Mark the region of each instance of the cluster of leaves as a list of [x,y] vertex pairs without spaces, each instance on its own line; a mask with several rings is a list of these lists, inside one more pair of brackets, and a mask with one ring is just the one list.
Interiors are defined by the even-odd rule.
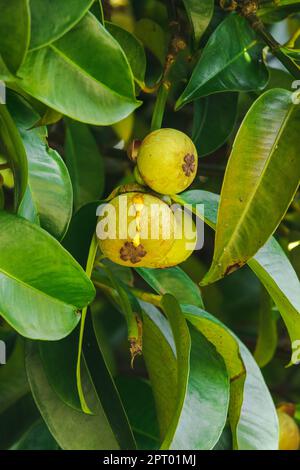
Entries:
[[[292,342],[300,340],[300,287],[299,278],[300,201],[297,193],[300,177],[299,145],[300,105],[291,83],[299,78],[299,0],[219,3],[212,0],[145,1],[41,0],[0,0],[0,78],[6,85],[6,105],[0,104],[0,310],[1,316],[0,337],[7,345],[7,364],[0,367],[0,448],[30,449],[276,449],[278,445],[278,423],[274,402],[258,365],[267,366],[265,376],[275,398],[300,402],[299,389],[295,368],[283,369],[290,352],[280,315]],[[200,173],[192,189],[173,198],[177,202],[191,204],[208,227],[205,248],[179,267],[163,269],[123,268],[100,258],[95,239],[96,209],[103,194],[134,180],[131,164],[126,158],[125,148],[132,138],[143,138],[149,131],[152,114],[151,129],[162,126],[179,128],[192,136],[200,156]],[[281,21],[291,37],[285,45],[279,45],[270,32],[277,21]],[[131,370],[127,329],[143,350]],[[208,272],[213,233],[216,229],[213,261]],[[275,56],[285,68],[272,68]],[[256,361],[239,336],[254,350]],[[197,204],[203,204],[204,213],[197,212]],[[204,275],[201,292],[197,284]]]

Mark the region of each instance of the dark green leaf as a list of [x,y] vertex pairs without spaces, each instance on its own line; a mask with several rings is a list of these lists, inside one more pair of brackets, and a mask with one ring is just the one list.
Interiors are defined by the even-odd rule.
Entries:
[[26,362],[27,373],[33,396],[42,416],[46,423],[50,431],[62,449],[69,450],[117,450],[119,447],[111,428],[88,377],[85,377],[86,393],[95,413],[94,415],[88,415],[79,412],[64,404],[54,392],[48,382],[36,347],[33,343],[29,343]]
[[210,38],[194,70],[191,78],[185,90],[177,102],[177,109],[189,102],[194,100],[214,93],[228,91],[238,91],[261,90],[266,86],[268,79],[268,72],[263,62],[261,53],[263,45],[259,44],[253,31],[248,24],[246,19],[234,14],[232,14],[225,19],[214,32]]
[[81,206],[93,201],[101,199],[104,189],[104,169],[103,158],[100,153],[96,142],[88,126],[84,124],[68,120],[67,125],[65,149],[65,157],[72,181],[74,194],[74,202],[75,210],[78,210]]
[[29,389],[24,366],[24,342],[20,337],[16,339],[13,351],[4,367],[0,367],[0,414],[28,393]]
[[195,101],[194,106],[193,135],[193,141],[197,148],[199,158],[213,152],[223,145],[226,142],[233,130],[236,122],[237,115],[238,93],[223,93],[221,94],[214,94],[202,99]]
[[19,441],[9,448],[11,450],[58,450],[59,447],[45,424],[42,420],[38,420],[26,431]]

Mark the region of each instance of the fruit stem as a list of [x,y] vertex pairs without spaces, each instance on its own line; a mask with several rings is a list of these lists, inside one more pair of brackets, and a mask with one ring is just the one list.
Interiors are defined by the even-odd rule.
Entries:
[[161,307],[161,302],[162,296],[155,294],[150,293],[136,288],[130,288],[131,291],[136,297],[157,307]]
[[250,25],[258,35],[269,47],[272,53],[285,67],[296,79],[300,79],[300,67],[289,57],[281,50],[282,45],[278,43],[265,27],[263,23],[257,16],[254,12],[251,14],[243,14],[248,21]]
[[162,82],[162,83],[159,89],[156,100],[152,117],[151,126],[151,131],[153,131],[161,128],[164,114],[168,96],[170,87],[170,83],[168,82]]
[[[129,289],[132,293],[133,295],[139,299],[152,304],[153,305],[157,307],[161,307],[161,302],[162,296],[144,291],[133,287],[129,287]],[[115,289],[109,286],[94,279],[93,278],[93,283],[95,287],[100,289],[112,298],[112,300],[120,304],[119,299],[119,298]]]

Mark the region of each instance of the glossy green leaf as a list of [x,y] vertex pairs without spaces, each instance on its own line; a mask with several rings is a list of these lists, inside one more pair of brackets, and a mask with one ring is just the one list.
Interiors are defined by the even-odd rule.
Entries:
[[122,48],[126,55],[132,70],[135,79],[138,84],[143,85],[144,83],[146,68],[146,58],[144,48],[141,42],[135,36],[119,26],[110,22],[106,22],[105,25],[107,29],[110,33],[118,42]]
[[[178,303],[172,296],[166,294],[163,299],[162,304],[164,310],[168,317],[175,341],[177,361],[177,404],[176,409],[161,447],[163,449],[212,449],[218,441],[226,422],[229,399],[229,381],[226,368],[223,359],[218,354],[213,346],[205,338],[201,333],[186,323]],[[209,415],[209,423],[202,418]]]
[[254,353],[254,357],[256,361],[261,368],[268,364],[272,359],[275,353],[277,345],[277,318],[276,312],[273,311],[272,306],[272,301],[267,291],[263,290],[261,297],[261,304],[260,306],[259,317],[258,336]]
[[136,268],[136,270],[141,277],[159,294],[163,295],[168,293],[174,296],[180,303],[191,304],[201,307],[203,304],[200,291],[198,287],[180,267],[175,267],[160,269]]
[[89,400],[95,411],[95,415],[88,415],[79,412],[64,404],[54,392],[48,382],[40,359],[36,345],[30,343],[28,349],[26,359],[26,366],[28,378],[33,396],[43,418],[52,434],[62,449],[67,450],[117,450],[119,447],[115,437],[88,377],[85,380]]
[[[278,430],[276,410],[270,394],[259,369],[252,356],[247,349],[229,329],[213,316],[196,307],[184,305],[182,307],[185,317],[213,343],[218,351],[223,357],[231,377],[230,417],[235,447],[241,450],[252,450],[277,449],[278,437]],[[241,362],[244,366],[241,371]]]
[[238,93],[223,93],[221,94],[214,94],[202,99],[195,101],[194,106],[193,133],[192,139],[197,149],[199,157],[204,156],[213,152],[223,145],[226,142],[233,130],[237,119],[237,115]]
[[275,89],[266,92],[253,104],[246,116],[237,134],[227,166],[222,188],[217,222],[215,246],[213,261],[210,270],[204,278],[203,283],[210,283],[215,281],[245,264],[267,241],[279,224],[292,201],[300,181],[300,170],[297,133],[300,125],[300,106],[293,103],[292,98],[292,93],[285,90]]
[[68,334],[74,329],[80,318],[78,311],[90,302],[94,296],[94,289],[91,283],[75,260],[63,249],[59,243],[46,232],[22,218],[1,211],[0,216],[0,245],[6,248],[0,252],[0,274],[1,278],[0,299],[0,312],[7,322],[21,334],[30,338],[50,340],[60,339]]
[[240,351],[246,370],[246,375],[237,379],[232,383],[231,392],[231,402],[229,412],[229,417],[233,431],[234,437],[234,447],[240,450],[277,450],[279,437],[278,420],[275,406],[269,391],[264,381],[259,368],[254,359],[246,347],[239,341]]
[[47,45],[64,35],[82,19],[92,4],[94,0],[72,0],[71,2],[68,0],[30,0],[31,24],[31,34],[30,49],[35,49]]
[[[267,290],[277,306],[288,330],[292,343],[300,338],[300,282],[294,269],[278,242],[272,236],[267,243],[259,250],[253,258],[248,261],[248,265],[254,272]],[[196,214],[210,226],[215,229],[216,225],[219,200],[219,196],[215,194],[204,191],[196,190],[192,190],[175,197],[177,202],[192,204]],[[198,210],[196,204],[204,204],[204,213]]]
[[169,323],[157,308],[152,305],[142,301],[140,301],[143,312],[143,354],[150,380],[156,405],[161,441],[163,440],[175,411],[177,400],[177,368],[175,354],[175,345]]
[[12,73],[16,73],[23,62],[28,49],[30,38],[30,21],[29,0],[0,0],[0,9],[1,13],[0,18],[0,29],[1,33],[0,42],[0,53],[4,61],[8,68]]
[[26,155],[24,147],[19,133],[12,118],[11,117],[5,105],[0,105],[0,152],[6,159],[10,166],[14,177],[14,207],[16,211],[18,208],[26,191],[28,175],[28,167]]
[[65,148],[65,155],[66,161],[70,174],[73,186],[74,196],[74,202],[75,210],[78,210],[81,206],[93,201],[101,199],[104,189],[104,165],[103,158],[98,148],[97,143],[91,131],[87,125],[73,121],[67,120],[67,126]]
[[61,38],[48,46],[29,53],[25,62],[19,71],[18,85],[30,95],[59,112],[80,121],[98,125],[110,125],[128,116],[140,104],[135,98],[133,76],[127,60],[120,46],[115,40],[96,19],[92,14],[88,14],[71,30]]
[[239,345],[229,329],[222,324],[218,319],[196,306],[192,305],[181,305],[182,310],[186,319],[198,330],[204,335],[209,342],[213,344],[218,352],[224,359],[230,379],[234,380],[245,373],[245,369],[240,356]]
[[225,19],[213,33],[205,47],[201,56],[194,69],[191,79],[176,104],[177,109],[189,102],[194,100],[214,93],[228,91],[240,91],[261,90],[266,86],[268,79],[268,72],[264,63],[263,63],[261,54],[263,45],[259,44],[253,31],[248,24],[246,19],[234,14],[232,14]]
[[183,0],[189,19],[193,27],[194,35],[196,42],[198,43],[209,24],[212,18],[214,10],[214,4],[213,0],[206,0],[202,1],[196,0]]
[[8,106],[19,130],[27,154],[29,175],[27,192],[19,210],[19,214],[28,219],[34,222],[39,222],[41,226],[55,237],[61,239],[64,235],[69,224],[72,213],[73,197],[71,182],[66,166],[59,154],[48,146],[47,139],[47,131],[46,127],[40,127],[37,129],[31,129],[39,118],[38,114],[21,98],[11,93],[8,99]]

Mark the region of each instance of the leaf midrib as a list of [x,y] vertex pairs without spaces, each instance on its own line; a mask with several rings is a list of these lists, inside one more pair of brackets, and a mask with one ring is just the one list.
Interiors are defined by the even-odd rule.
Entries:
[[50,44],[48,47],[54,51],[55,53],[63,58],[65,62],[69,64],[70,66],[79,71],[82,76],[86,78],[87,77],[99,86],[101,86],[114,95],[119,98],[129,103],[135,103],[136,101],[134,94],[134,91],[132,98],[122,95],[118,93],[114,90],[105,84],[94,77],[84,69],[81,68],[78,64],[73,61],[64,53],[58,48],[53,45],[55,44]]
[[[244,208],[237,224],[231,235],[229,242],[225,245],[227,250],[229,251],[236,238],[236,234],[239,233],[240,228],[244,222],[245,217],[252,203],[255,198],[258,191],[260,185],[264,178],[265,174],[271,163],[272,155],[273,155],[279,140],[286,127],[286,125],[291,115],[294,110],[294,106],[293,104],[287,113],[280,127],[280,129],[272,145],[267,158],[262,172],[258,180],[255,185],[254,189]],[[222,256],[215,258],[220,260],[224,257]],[[221,206],[221,199],[220,201],[220,208]],[[219,252],[223,250],[220,249]],[[224,247],[224,244],[221,245]],[[233,149],[234,152],[234,146]]]
[[[194,96],[197,91],[202,87],[205,86],[219,75],[225,71],[229,66],[237,60],[246,52],[247,52],[257,44],[258,44],[258,40],[253,40],[248,46],[244,48],[236,55],[229,61],[226,64],[223,68],[210,76],[204,83],[200,84],[195,88],[193,92],[186,96],[183,102],[185,102],[193,96]],[[203,55],[200,59],[199,64],[198,64],[200,68],[201,61],[203,60]]]
[[74,305],[70,304],[48,294],[43,291],[36,288],[22,280],[12,275],[2,268],[0,268],[0,273],[19,284],[23,286],[28,290],[38,294],[40,297],[41,295],[46,298],[44,299],[50,299],[51,303],[56,303],[60,305],[70,307],[73,311],[74,309],[74,313],[80,309]]

